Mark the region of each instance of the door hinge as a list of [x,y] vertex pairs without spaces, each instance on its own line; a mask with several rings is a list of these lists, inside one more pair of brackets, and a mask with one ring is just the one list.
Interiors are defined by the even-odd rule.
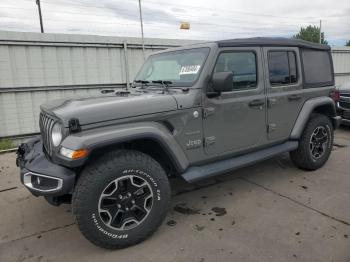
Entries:
[[216,137],[214,136],[209,136],[211,137],[206,137],[204,140],[204,146],[207,147],[215,143]]
[[272,108],[274,104],[275,105],[277,103],[277,99],[275,98],[268,98],[268,108]]
[[207,108],[203,108],[203,117],[206,118],[211,115],[215,112],[215,108],[213,107],[209,107]]
[[277,125],[274,123],[270,123],[269,125],[268,123],[267,129],[268,133],[275,131],[277,129]]

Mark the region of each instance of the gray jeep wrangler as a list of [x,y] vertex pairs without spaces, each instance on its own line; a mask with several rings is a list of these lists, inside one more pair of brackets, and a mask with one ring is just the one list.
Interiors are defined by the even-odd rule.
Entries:
[[190,183],[233,171],[238,168],[287,152],[298,167],[307,170],[315,170],[323,166],[329,157],[333,142],[333,130],[338,127],[340,120],[336,115],[335,104],[331,97],[334,84],[333,66],[329,46],[280,38],[250,38],[203,43],[163,51],[150,55],[137,75],[131,89],[108,92],[96,97],[55,101],[41,106],[40,121],[41,136],[28,141],[19,147],[17,163],[20,168],[21,182],[36,196],[44,196],[52,204],[71,203],[77,224],[86,238],[96,245],[110,249],[121,248],[136,244],[147,238],[159,227],[166,215],[170,202],[171,191],[169,183],[169,177],[179,176]]

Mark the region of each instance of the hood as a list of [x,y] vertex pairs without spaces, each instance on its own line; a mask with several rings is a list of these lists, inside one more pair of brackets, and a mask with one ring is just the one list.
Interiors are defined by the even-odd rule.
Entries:
[[129,94],[121,96],[116,95],[102,96],[65,100],[54,100],[49,103],[41,105],[41,110],[56,116],[63,121],[64,126],[68,128],[68,123],[71,118],[78,118],[80,125],[84,125],[111,120],[114,120],[150,114],[176,110],[177,106],[176,100],[170,94],[161,94],[153,93],[151,94]]
[[347,82],[343,84],[338,88],[340,93],[350,93],[350,82]]

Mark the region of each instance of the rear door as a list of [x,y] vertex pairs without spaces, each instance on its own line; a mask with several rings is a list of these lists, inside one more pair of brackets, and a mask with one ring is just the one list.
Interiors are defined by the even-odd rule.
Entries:
[[265,67],[265,81],[267,97],[267,129],[269,141],[280,141],[288,139],[295,122],[303,104],[306,98],[304,94],[302,83],[301,65],[300,60],[299,49],[295,47],[286,48],[274,47],[265,47],[263,48]]

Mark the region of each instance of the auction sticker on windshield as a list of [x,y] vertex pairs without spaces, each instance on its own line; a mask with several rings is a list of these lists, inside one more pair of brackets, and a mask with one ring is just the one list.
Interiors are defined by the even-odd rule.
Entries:
[[184,65],[186,66],[182,66],[180,71],[179,74],[179,75],[192,74],[197,74],[200,68],[200,65]]

